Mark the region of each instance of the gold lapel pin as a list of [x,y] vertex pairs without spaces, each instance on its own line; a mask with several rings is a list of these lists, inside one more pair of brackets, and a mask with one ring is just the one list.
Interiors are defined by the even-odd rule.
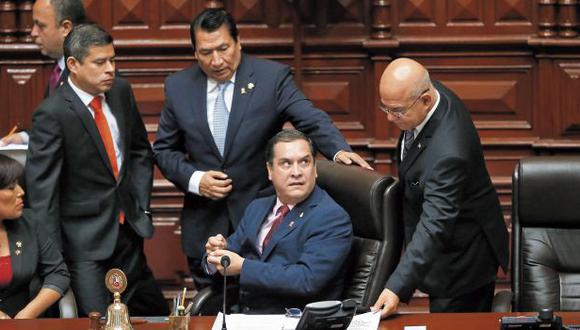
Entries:
[[21,241],[17,241],[16,244],[17,247],[20,248],[22,247],[22,242]]
[[246,89],[245,88],[241,88],[241,94],[245,94],[246,93]]

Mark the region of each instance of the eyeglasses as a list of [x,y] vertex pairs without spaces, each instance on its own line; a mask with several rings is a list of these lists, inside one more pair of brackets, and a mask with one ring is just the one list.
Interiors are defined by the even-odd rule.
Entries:
[[417,96],[410,106],[406,107],[402,107],[394,109],[390,109],[385,106],[381,103],[377,107],[383,112],[387,114],[390,114],[395,117],[400,118],[404,116],[417,102],[421,97],[424,94],[430,90],[430,88],[427,88]]

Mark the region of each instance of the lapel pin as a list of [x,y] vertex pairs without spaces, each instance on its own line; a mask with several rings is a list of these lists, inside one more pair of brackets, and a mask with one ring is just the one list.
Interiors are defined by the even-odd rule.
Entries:
[[301,219],[304,215],[304,212],[301,212],[299,216]]
[[17,241],[16,244],[17,247],[20,248],[22,247],[22,242],[21,241]]
[[420,149],[422,148],[422,144],[420,143],[418,143],[418,147],[417,145],[418,149]]
[[291,221],[288,226],[291,228],[293,227],[295,222],[293,221]]
[[246,93],[246,89],[242,87],[241,90],[241,94],[245,94]]
[[248,90],[252,90],[255,86],[251,81],[247,86]]
[[20,256],[21,250],[17,249],[16,251],[15,249],[15,253],[18,257],[19,254]]

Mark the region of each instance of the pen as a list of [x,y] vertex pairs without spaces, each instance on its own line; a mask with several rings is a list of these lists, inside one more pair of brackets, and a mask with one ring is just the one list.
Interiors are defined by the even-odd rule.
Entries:
[[180,306],[184,306],[185,302],[186,291],[187,289],[185,286],[183,289],[183,293]]
[[9,136],[13,135],[16,131],[18,127],[18,124],[14,125],[12,129],[10,131],[7,136]]

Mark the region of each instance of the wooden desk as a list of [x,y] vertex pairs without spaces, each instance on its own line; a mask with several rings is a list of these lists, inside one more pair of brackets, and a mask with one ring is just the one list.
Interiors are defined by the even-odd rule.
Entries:
[[[428,330],[494,330],[499,329],[499,317],[508,314],[498,313],[476,313],[472,314],[405,314],[396,316],[381,322],[379,330],[404,330],[403,326],[416,325],[426,325]],[[86,330],[88,327],[88,319],[45,319],[43,320],[6,320],[0,321],[0,330]],[[194,317],[190,324],[190,330],[210,330],[215,317]],[[133,325],[135,330],[164,330],[168,329],[168,324],[160,323],[138,323]],[[568,313],[557,313],[562,317],[565,324],[580,324],[580,313],[566,312]],[[513,313],[510,315],[532,315],[521,313]]]

